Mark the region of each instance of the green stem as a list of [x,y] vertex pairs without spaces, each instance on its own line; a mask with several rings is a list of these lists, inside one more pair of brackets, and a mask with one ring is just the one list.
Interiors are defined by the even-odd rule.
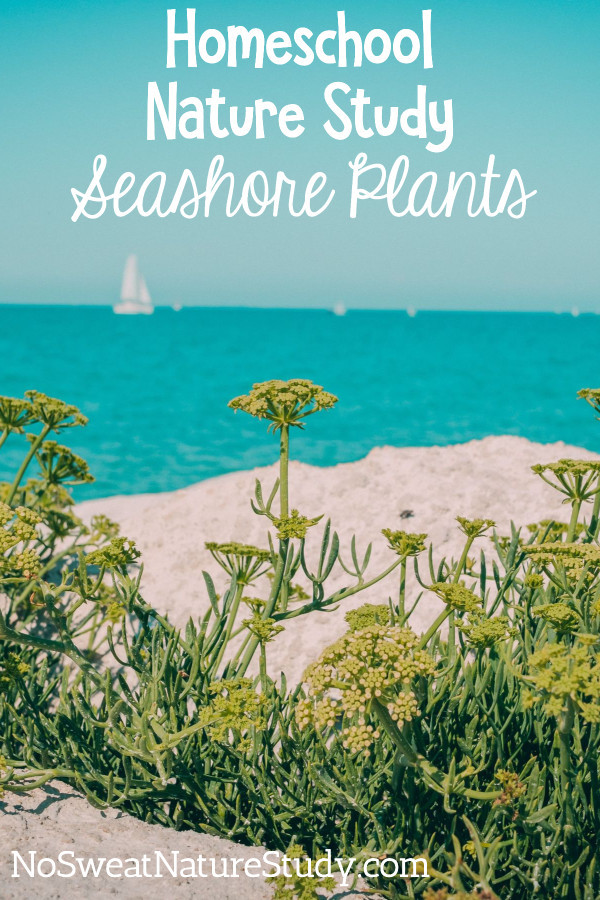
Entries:
[[71,641],[64,642],[38,637],[30,633],[18,632],[6,624],[4,618],[0,613],[0,639],[48,652],[56,652],[69,657],[81,669],[87,673],[96,684],[103,684],[103,680]]
[[597,539],[600,528],[600,491],[599,489],[595,496],[591,520],[587,531],[586,542],[590,542]]
[[[456,653],[456,615],[454,610],[450,610],[448,618],[449,625],[448,632],[448,651],[450,663],[454,660]],[[466,542],[452,581],[455,585],[459,580],[466,566],[468,554],[475,539],[475,536],[468,536]]]
[[25,457],[16,475],[7,498],[6,503],[10,506],[12,502],[24,475],[32,460],[42,443],[51,431],[51,426],[46,425],[32,443],[29,451]]
[[419,643],[419,649],[424,649],[430,640],[439,629],[443,623],[450,614],[451,610],[449,607],[446,607],[435,620],[427,631],[422,637]]
[[10,432],[8,428],[6,429],[5,429],[0,437],[0,449],[7,439]]
[[288,496],[289,484],[289,424],[283,424],[280,431],[280,518],[286,518],[289,514],[289,500]]
[[[280,431],[279,491],[280,499],[280,518],[287,518],[289,514],[289,424],[282,424]],[[263,618],[270,618],[273,614],[282,591],[284,595],[288,588],[283,582],[283,576],[289,541],[280,541],[279,556],[275,570],[271,593],[263,614]],[[258,639],[254,635],[249,642],[237,672],[238,675],[244,675],[258,647]]]
[[[275,569],[270,595],[263,613],[263,618],[268,618],[273,617],[277,619],[279,615],[273,615],[282,587],[283,577],[287,552],[288,541],[281,541],[280,546],[279,555]],[[249,641],[241,662],[236,671],[237,676],[243,676],[247,670],[258,647],[259,641],[256,635],[252,635]],[[240,653],[239,651],[234,660],[234,665],[239,657]]]
[[457,567],[452,580],[454,584],[458,583],[465,567],[469,552],[476,537],[468,537]]
[[451,608],[448,618],[448,658],[450,663],[453,663],[456,657],[456,616],[455,611]]
[[399,598],[398,603],[398,607],[400,622],[403,625],[406,619],[405,607],[406,595],[406,582],[407,560],[406,558],[402,558],[400,570]]
[[398,567],[401,561],[398,557],[383,573],[366,582],[360,581],[354,587],[342,590],[334,594],[318,603],[311,602],[301,607],[288,611],[274,614],[273,617],[278,621],[292,619],[309,613],[315,610],[322,610],[370,587],[382,580]]
[[260,648],[260,661],[259,665],[260,677],[261,685],[263,693],[267,694],[268,678],[267,674],[266,657],[266,648],[264,643],[261,643]]
[[560,768],[561,794],[566,805],[567,820],[569,824],[573,824],[572,795],[572,787],[570,753],[571,734],[574,726],[574,706],[571,697],[567,697],[567,705],[561,717],[559,728]]
[[[373,709],[379,721],[399,752],[403,755],[408,765],[419,770],[423,774],[426,784],[438,793],[445,794],[447,789],[443,786],[444,777],[443,772],[433,765],[423,756],[415,751],[405,738],[385,707],[379,700],[374,700]],[[500,796],[501,791],[480,791],[464,788],[461,793],[472,799],[491,800]]]
[[567,542],[572,542],[575,537],[576,528],[582,503],[581,499],[575,499],[572,505],[572,512],[566,538]]
[[216,658],[213,664],[213,672],[217,672],[228,644],[231,638],[233,628],[240,604],[244,586],[243,584],[237,584],[235,594],[230,608],[228,614],[227,624],[224,633],[221,638],[221,644]]

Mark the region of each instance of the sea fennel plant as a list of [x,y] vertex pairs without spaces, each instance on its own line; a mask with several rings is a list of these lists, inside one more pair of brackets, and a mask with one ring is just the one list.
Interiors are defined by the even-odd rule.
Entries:
[[[327,848],[353,859],[416,855],[427,860],[429,878],[372,878],[372,886],[388,897],[555,898],[594,900],[600,893],[598,866],[600,705],[598,654],[600,615],[600,549],[598,545],[598,471],[592,463],[570,460],[534,468],[572,504],[569,524],[546,522],[500,536],[489,519],[457,519],[465,544],[458,560],[438,559],[424,535],[384,529],[391,561],[381,572],[369,574],[370,547],[360,554],[354,540],[344,555],[331,524],[293,509],[288,476],[290,435],[314,413],[332,408],[337,399],[313,383],[298,379],[260,384],[230,406],[264,419],[280,438],[279,478],[268,493],[257,483],[252,507],[265,523],[265,543],[257,547],[232,541],[207,545],[227,582],[220,595],[206,572],[207,611],[181,632],[143,601],[143,577],[136,549],[104,518],[84,527],[73,511],[67,485],[89,478],[85,464],[41,433],[79,422],[77,411],[57,401],[0,400],[0,443],[33,434],[15,481],[2,487],[0,592],[4,597],[0,636],[1,780],[7,790],[22,791],[55,777],[70,781],[96,805],[120,807],[144,819],[179,828],[192,828],[314,857]],[[290,688],[268,666],[268,646],[290,619],[332,609],[369,586],[381,592],[380,601],[347,612],[348,632],[308,667],[303,684]],[[421,635],[410,629],[412,612],[434,595],[444,603],[441,613]],[[306,547],[307,532],[322,527],[322,541],[315,559]],[[338,565],[349,579],[346,587],[330,590],[327,582]],[[297,886],[276,884],[281,896],[294,896]],[[39,472],[23,481],[32,464]]]

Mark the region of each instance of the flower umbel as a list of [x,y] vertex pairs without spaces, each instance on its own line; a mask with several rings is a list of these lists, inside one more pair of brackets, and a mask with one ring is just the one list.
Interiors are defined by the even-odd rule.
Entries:
[[483,613],[474,612],[469,614],[469,619],[468,623],[460,624],[459,628],[465,635],[469,644],[480,649],[492,647],[497,643],[505,640],[513,633],[509,625],[508,617],[502,616],[496,616],[488,619]]
[[32,417],[56,432],[68,427],[86,425],[88,421],[87,417],[82,414],[76,406],[68,404],[56,398],[50,397],[43,393],[33,390],[24,392],[31,405]]
[[264,418],[270,421],[270,429],[276,430],[286,426],[303,427],[303,419],[320,410],[332,408],[337,401],[337,397],[307,379],[292,379],[288,381],[273,380],[255,384],[249,394],[240,396],[231,400],[228,405],[235,410],[241,410],[257,418]]
[[565,633],[570,632],[576,629],[579,623],[579,617],[576,612],[567,605],[561,602],[540,605],[532,610],[534,615],[539,616],[549,623],[557,632]]
[[290,515],[282,518],[274,519],[273,523],[278,530],[278,539],[283,540],[296,538],[301,539],[305,538],[308,528],[318,523],[323,516],[310,519],[300,514],[297,509],[292,509]]
[[473,592],[461,584],[438,582],[429,586],[429,590],[435,593],[453,610],[463,612],[471,612],[478,609],[482,603],[482,599]]
[[491,519],[477,518],[471,520],[461,516],[457,516],[456,519],[459,524],[460,529],[468,538],[475,538],[483,535],[486,531],[495,526],[495,522]]
[[23,429],[33,420],[33,413],[31,404],[28,400],[4,396],[0,396],[0,430],[18,433],[23,433]]
[[86,558],[86,562],[91,565],[103,566],[109,569],[114,568],[122,568],[135,562],[140,557],[141,553],[135,546],[134,542],[124,537],[111,538],[109,544],[88,554]]
[[600,722],[600,662],[585,638],[573,647],[555,642],[548,643],[532,654],[529,660],[530,674],[524,678],[535,688],[537,693],[532,696],[532,700],[541,702],[547,715],[557,717],[564,713],[568,699],[575,703],[584,720],[590,722]]
[[600,413],[600,389],[584,389],[579,391],[577,395],[578,397],[586,400],[596,412]]
[[263,712],[265,698],[254,689],[252,680],[244,678],[232,678],[215,682],[210,688],[211,702],[199,712],[198,721],[204,723],[210,739],[219,742],[229,742],[233,740],[238,746],[247,747],[245,736],[250,728],[261,729],[265,727]]
[[280,633],[284,630],[284,626],[278,625],[273,618],[263,618],[258,614],[256,614],[250,619],[243,620],[242,624],[253,634],[257,637],[259,643],[263,645],[273,640]]
[[402,531],[394,531],[390,529],[383,529],[382,534],[387,538],[389,548],[403,558],[416,556],[425,550],[425,541],[428,534],[422,533],[409,533]]
[[268,570],[266,564],[270,559],[270,554],[268,550],[264,550],[251,545],[247,545],[234,542],[220,543],[208,541],[205,545],[215,560],[230,576],[235,578],[238,584],[249,585]]
[[585,501],[591,499],[600,489],[600,462],[591,460],[566,459],[566,458],[554,463],[532,465],[532,471],[537,474],[547,483],[565,496],[565,504],[574,500]]
[[384,604],[371,604],[367,603],[355,610],[351,610],[345,614],[345,619],[349,626],[351,633],[375,625],[388,625],[390,618],[390,610],[388,605]]
[[[409,628],[379,624],[372,624],[360,629],[350,631],[325,651],[317,662],[308,668],[305,675],[308,692],[307,700],[298,708],[297,719],[301,728],[311,723],[318,729],[331,728],[339,718],[342,725],[341,737],[344,745],[353,752],[367,750],[380,733],[370,720],[372,704],[376,701],[385,706],[392,717],[400,726],[419,714],[419,706],[410,685],[417,677],[431,675],[435,668],[434,662],[426,652],[418,648],[418,638]],[[369,618],[378,607],[371,606],[354,612],[355,617]]]

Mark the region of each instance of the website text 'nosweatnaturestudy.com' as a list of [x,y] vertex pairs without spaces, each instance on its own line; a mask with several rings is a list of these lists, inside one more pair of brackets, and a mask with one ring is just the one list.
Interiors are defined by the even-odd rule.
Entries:
[[45,856],[32,849],[24,852],[11,850],[11,877],[16,878],[84,878],[139,879],[174,878],[199,879],[222,878],[333,877],[344,887],[349,886],[354,878],[407,878],[428,877],[427,862],[424,858],[400,857],[374,857],[363,859],[335,857],[330,849],[317,859],[296,858],[273,851],[266,851],[260,856],[244,858],[226,857],[187,856],[177,851],[156,851],[137,857],[92,857],[79,855],[74,850],[63,850],[54,856]]

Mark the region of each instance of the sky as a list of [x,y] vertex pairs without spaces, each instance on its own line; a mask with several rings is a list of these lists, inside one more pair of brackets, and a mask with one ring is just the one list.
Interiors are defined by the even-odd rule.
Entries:
[[[600,7],[597,2],[434,0],[425,6],[412,2],[349,2],[205,3],[197,8],[197,30],[238,25],[291,32],[304,25],[315,33],[336,27],[337,9],[345,9],[347,27],[364,35],[371,29],[419,29],[422,8],[432,9],[433,70],[395,62],[344,69],[324,64],[226,68],[225,63],[188,70],[179,51],[177,69],[166,69],[167,2],[11,2],[0,0],[3,141],[0,174],[0,303],[112,303],[117,299],[126,255],[135,252],[156,304],[173,304],[328,307],[340,301],[349,307],[374,308],[600,310],[596,208],[600,176],[597,161]],[[101,219],[71,221],[74,205],[71,189],[84,190],[90,180],[94,156],[106,155],[111,182],[129,170],[141,181],[153,171],[164,171],[173,190],[183,169],[192,169],[200,184],[213,157],[220,152],[239,183],[256,168],[273,178],[279,168],[303,185],[314,171],[324,171],[337,196],[327,211],[315,218],[225,216],[218,204],[210,218],[115,216],[108,211]],[[349,217],[349,163],[360,152],[389,169],[397,156],[408,155],[413,173],[436,170],[442,184],[450,171],[482,173],[491,153],[501,174],[518,168],[528,191],[536,190],[523,219],[468,217],[460,202],[451,218],[393,218],[381,202],[361,202],[356,220]],[[306,131],[293,141],[272,130],[264,141],[251,137],[146,140],[147,82],[156,81],[164,94],[175,79],[181,96],[207,97],[215,87],[232,103],[243,106],[258,98],[303,106]],[[322,97],[327,84],[339,80],[366,91],[375,104],[413,107],[419,83],[427,86],[428,99],[453,101],[454,139],[445,153],[429,153],[419,139],[399,132],[390,137],[331,139],[322,128],[330,114]],[[177,6],[177,22],[184,26],[186,6]]]

